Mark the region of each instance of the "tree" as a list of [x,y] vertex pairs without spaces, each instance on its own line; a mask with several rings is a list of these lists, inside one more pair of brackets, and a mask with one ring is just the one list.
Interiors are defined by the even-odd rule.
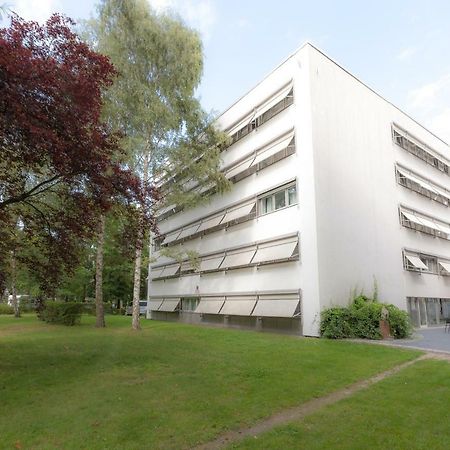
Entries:
[[[202,47],[198,34],[185,26],[179,18],[168,15],[158,15],[153,12],[146,0],[104,0],[99,5],[98,18],[87,23],[85,29],[91,43],[96,49],[110,58],[119,72],[118,79],[106,94],[106,105],[105,114],[109,122],[125,136],[124,144],[129,153],[130,161],[139,173],[144,186],[152,185],[156,176],[167,176],[170,180],[184,172],[178,183],[166,183],[165,195],[160,204],[176,201],[178,205],[191,206],[206,199],[200,188],[210,184],[223,191],[229,184],[218,170],[220,159],[220,144],[224,142],[224,135],[215,129],[194,95],[202,75]],[[150,227],[143,214],[144,208],[136,209],[134,243],[135,254],[132,327],[139,330],[139,306],[141,279],[142,251]],[[155,209],[155,203],[148,203],[152,217]],[[189,172],[184,171],[189,165]]]
[[[141,202],[146,195],[152,196],[152,188],[144,195],[141,182],[126,165],[119,138],[101,118],[102,92],[112,84],[117,73],[108,58],[93,51],[71,31],[72,20],[54,14],[42,27],[35,22],[27,22],[13,14],[10,27],[0,30],[0,227],[4,240],[0,250],[0,283],[5,283],[9,256],[14,247],[18,259],[24,261],[40,281],[42,288],[52,294],[64,271],[74,267],[79,258],[80,243],[92,236],[96,230],[99,212],[107,210],[117,195],[131,202]],[[19,229],[21,238],[19,243],[15,238]]]

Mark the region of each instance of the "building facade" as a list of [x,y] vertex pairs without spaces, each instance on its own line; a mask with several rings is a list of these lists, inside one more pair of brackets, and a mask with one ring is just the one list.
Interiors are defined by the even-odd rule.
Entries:
[[161,256],[149,270],[149,318],[284,331],[313,336],[318,336],[321,309],[348,303],[353,293],[363,291],[370,295],[376,283],[379,299],[409,311],[415,326],[439,325],[450,313],[450,153],[448,145],[365,85],[310,44],[305,44],[219,117],[219,126],[229,134],[232,143],[222,154],[222,169],[233,184],[231,191],[213,197],[211,202],[189,210],[179,210],[175,205],[159,212],[158,223],[161,235],[157,246],[167,246],[198,252],[198,265],[189,260],[180,263]]

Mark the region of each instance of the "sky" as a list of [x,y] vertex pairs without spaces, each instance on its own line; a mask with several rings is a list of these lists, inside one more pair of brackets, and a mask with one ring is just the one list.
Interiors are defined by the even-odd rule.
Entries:
[[[204,47],[204,73],[198,94],[205,109],[217,113],[224,110],[238,98],[250,89],[282,61],[305,42],[309,41],[358,78],[446,141],[450,142],[450,3],[446,0],[379,0],[375,1],[359,0],[318,0],[314,1],[288,0],[147,0],[158,11],[172,10],[179,14],[186,23],[200,32]],[[76,20],[94,16],[97,0],[0,0],[24,18],[43,21],[53,12],[63,13]]]

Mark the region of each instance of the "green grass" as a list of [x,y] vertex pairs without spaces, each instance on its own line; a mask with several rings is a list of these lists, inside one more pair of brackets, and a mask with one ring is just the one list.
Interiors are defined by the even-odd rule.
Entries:
[[137,333],[130,330],[130,317],[107,317],[108,329],[93,328],[93,318],[84,315],[81,326],[67,327],[45,324],[30,316],[19,319],[0,315],[0,448],[49,449],[182,449],[210,440],[222,432],[246,426],[279,410],[331,392],[415,357],[420,353],[379,346],[367,345],[211,328],[164,322],[143,321],[143,330]]
[[248,439],[237,445],[230,447],[236,449],[259,449],[356,450],[406,450],[431,450],[450,449],[449,403],[450,397],[450,364],[445,361],[428,361],[421,361],[391,377],[349,398],[325,408],[319,412],[307,417],[300,423],[277,428],[256,438]]

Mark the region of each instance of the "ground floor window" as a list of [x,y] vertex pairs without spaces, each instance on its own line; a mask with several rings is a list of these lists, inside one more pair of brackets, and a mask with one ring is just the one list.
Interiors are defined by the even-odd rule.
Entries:
[[450,318],[450,298],[436,298],[414,297],[408,297],[407,302],[408,312],[412,322],[415,327],[426,326],[432,326],[444,324],[446,319]]
[[181,299],[181,310],[184,311],[190,312],[195,311],[199,303],[200,299],[197,297],[187,297]]

